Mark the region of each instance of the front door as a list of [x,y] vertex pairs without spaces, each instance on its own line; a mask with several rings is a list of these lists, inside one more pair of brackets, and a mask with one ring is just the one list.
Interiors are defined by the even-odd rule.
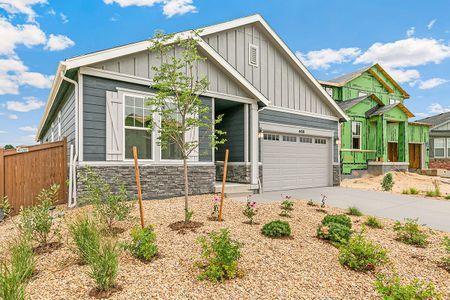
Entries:
[[398,145],[397,143],[389,142],[388,145],[388,158],[389,162],[398,162]]
[[416,144],[410,143],[409,146],[409,168],[414,169],[420,169],[421,167],[421,144]]

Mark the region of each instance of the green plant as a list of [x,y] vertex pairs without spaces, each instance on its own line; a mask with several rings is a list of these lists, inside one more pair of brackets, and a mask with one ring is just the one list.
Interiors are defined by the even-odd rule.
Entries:
[[289,217],[290,217],[290,212],[293,210],[294,202],[290,200],[291,198],[291,196],[285,195],[282,194],[282,198],[284,199],[281,204],[280,207],[281,207],[281,211],[280,216]]
[[411,283],[407,284],[402,284],[399,276],[397,275],[388,277],[384,275],[378,275],[375,284],[375,288],[378,293],[386,300],[438,300],[442,299],[442,295],[436,290],[434,284],[430,282],[423,282],[416,278]]
[[447,253],[447,255],[442,258],[442,263],[443,267],[449,271],[450,273],[450,239],[447,235],[445,238],[444,236],[443,244],[444,248]]
[[20,213],[20,224],[19,226],[25,234],[30,234],[34,240],[38,242],[41,246],[45,246],[49,241],[55,237],[59,237],[59,228],[55,227],[55,217],[52,216],[51,211],[54,207],[54,205],[59,189],[59,185],[53,185],[48,189],[43,189],[37,197],[40,203],[37,205],[22,209]]
[[21,234],[13,243],[10,249],[10,257],[11,271],[18,277],[21,282],[25,282],[26,280],[30,278],[35,270],[35,260],[34,255],[33,248],[30,237],[25,234]]
[[158,252],[158,248],[156,244],[156,234],[154,230],[153,226],[149,225],[148,227],[142,228],[139,226],[134,227],[131,231],[132,242],[125,247],[136,257],[143,260],[150,261]]
[[392,173],[388,173],[384,175],[381,185],[383,190],[386,191],[391,191],[394,185],[394,182]]
[[352,233],[350,228],[346,226],[339,223],[328,223],[326,224],[320,224],[317,230],[317,236],[323,239],[331,241],[333,244],[337,245],[347,243],[350,238],[351,234]]
[[339,260],[342,265],[354,270],[359,271],[369,271],[374,269],[378,266],[387,263],[387,258],[386,251],[380,246],[371,242],[367,241],[362,231],[352,236],[348,242],[348,243],[341,245],[339,250],[340,252]]
[[433,190],[430,190],[426,191],[426,196],[431,197],[440,197],[442,195],[440,189],[440,184],[438,180],[433,180]]
[[20,276],[17,275],[7,263],[6,261],[0,261],[0,298],[4,300],[21,300],[25,299],[25,287],[23,281],[21,281]]
[[102,239],[100,243],[99,247],[90,253],[91,256],[88,260],[90,268],[89,276],[95,281],[97,289],[100,292],[106,291],[116,286],[117,274],[118,274],[119,260],[118,258],[119,252],[118,246],[116,242],[111,240]]
[[272,237],[281,237],[290,236],[291,234],[291,230],[290,226],[288,222],[279,220],[275,220],[266,224],[262,227],[262,232],[265,236]]
[[254,222],[254,217],[256,216],[257,212],[256,203],[255,201],[251,201],[251,195],[247,196],[247,200],[245,208],[243,212],[244,216],[245,216],[248,218],[248,222],[249,224],[253,224]]
[[185,213],[185,222],[190,222],[193,216],[194,212],[193,210],[186,210]]
[[423,232],[420,228],[418,223],[418,219],[405,219],[405,223],[403,224],[397,220],[394,225],[394,230],[397,234],[397,239],[407,244],[415,245],[421,247],[425,247],[428,243],[428,235]]
[[336,214],[334,215],[326,215],[323,219],[321,223],[324,225],[328,225],[330,223],[337,223],[347,227],[350,229],[352,228],[352,223],[351,219],[347,216],[343,214]]
[[241,255],[240,249],[243,245],[237,241],[230,239],[229,229],[222,229],[218,232],[212,232],[208,234],[208,238],[204,237],[200,237],[197,241],[200,245],[202,249],[201,255],[204,261],[203,269],[204,269],[199,277],[200,280],[207,279],[213,281],[221,281],[234,278],[237,276],[238,266],[238,261]]
[[113,191],[111,185],[103,178],[90,168],[86,168],[81,174],[80,179],[85,185],[85,191],[82,192],[80,199],[82,203],[94,205],[94,212],[100,219],[103,222],[107,225],[108,229],[112,229],[116,222],[126,220],[130,215],[132,207],[132,203],[129,198],[128,194],[123,183],[121,184],[116,181],[114,185],[119,187],[116,192]]
[[384,227],[383,226],[380,220],[373,216],[368,216],[366,222],[364,224],[372,228],[376,228],[380,229]]
[[348,209],[348,213],[349,215],[358,216],[362,216],[363,214],[357,207],[353,206],[354,207],[349,207]]
[[450,200],[450,195],[447,195],[445,198],[445,199]]
[[98,250],[100,246],[101,236],[101,232],[98,223],[91,218],[87,216],[83,216],[75,221],[69,225],[69,231],[76,246],[78,254],[81,259],[84,263],[89,263],[89,259],[95,258],[94,252]]
[[7,196],[4,196],[0,203],[0,211],[1,209],[3,213],[5,218],[9,216],[12,210],[9,200]]
[[402,190],[402,194],[406,194],[417,195],[419,192],[416,188],[412,187],[408,188]]

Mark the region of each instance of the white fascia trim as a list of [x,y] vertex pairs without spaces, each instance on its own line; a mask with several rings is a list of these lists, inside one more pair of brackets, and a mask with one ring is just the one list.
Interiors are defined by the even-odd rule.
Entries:
[[[334,131],[330,130],[313,128],[309,127],[292,125],[283,124],[270,122],[260,122],[260,126],[263,131],[280,133],[293,134],[297,134],[311,136],[317,136],[322,137],[329,138],[333,139],[334,135]],[[303,130],[305,132],[299,132]]]
[[282,112],[299,115],[317,118],[329,120],[339,122],[340,119],[338,117],[332,116],[323,115],[311,112],[297,110],[286,108],[274,106],[268,106],[261,109],[260,110],[260,111],[265,110],[270,110]]
[[442,126],[450,122],[450,120],[446,120],[448,121],[445,121],[430,128],[430,130],[432,130]]

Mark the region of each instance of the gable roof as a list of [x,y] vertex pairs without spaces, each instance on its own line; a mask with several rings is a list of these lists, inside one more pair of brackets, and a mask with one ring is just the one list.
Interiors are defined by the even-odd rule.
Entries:
[[370,117],[374,116],[381,115],[391,110],[396,107],[397,107],[404,112],[407,117],[410,118],[414,117],[414,114],[405,107],[402,103],[398,102],[396,103],[395,103],[383,106],[376,106],[366,112],[366,117]]
[[450,122],[450,112],[447,112],[429,117],[415,121],[422,123],[432,125],[432,127],[438,127],[445,124],[446,123]]
[[374,100],[378,105],[383,106],[384,106],[384,103],[374,94],[371,94],[362,96],[352,99],[338,102],[338,105],[345,111],[358,104],[368,98],[370,98]]
[[385,69],[381,67],[378,63],[355,71],[347,74],[345,74],[330,80],[323,80],[319,81],[321,84],[339,87],[341,87],[360,76],[365,72],[369,72],[373,76],[391,93],[393,93],[392,88],[377,74],[371,68],[375,68],[385,76],[388,80],[391,83],[397,88],[407,100],[410,96],[391,76],[387,73]]

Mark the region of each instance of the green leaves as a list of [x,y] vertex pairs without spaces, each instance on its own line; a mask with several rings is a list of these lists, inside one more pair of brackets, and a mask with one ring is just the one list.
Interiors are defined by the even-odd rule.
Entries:
[[266,224],[263,226],[261,231],[265,236],[272,237],[286,237],[291,235],[291,230],[290,226],[288,222],[279,220],[275,220]]
[[150,261],[158,252],[158,248],[156,244],[156,234],[154,230],[153,226],[149,225],[148,227],[142,228],[138,226],[134,227],[131,232],[132,242],[125,247],[136,257],[143,260]]
[[414,245],[420,247],[425,247],[428,243],[428,235],[423,232],[420,228],[418,223],[418,219],[405,219],[405,224],[401,224],[398,220],[394,225],[394,230],[397,234],[397,239],[402,242],[407,244]]

